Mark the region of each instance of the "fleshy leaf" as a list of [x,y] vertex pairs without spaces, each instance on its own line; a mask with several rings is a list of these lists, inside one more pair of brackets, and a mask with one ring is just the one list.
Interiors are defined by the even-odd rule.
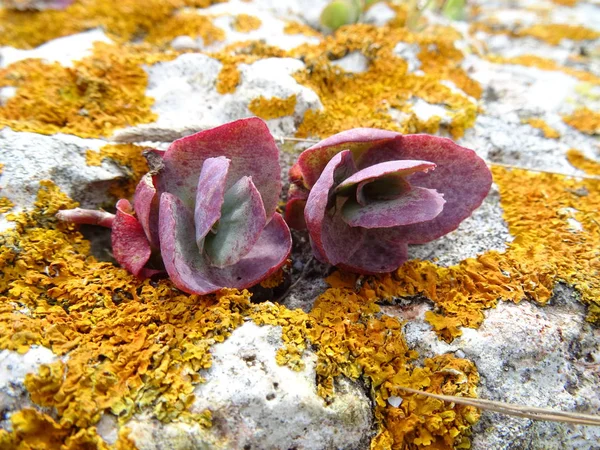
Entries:
[[335,188],[335,184],[351,175],[356,170],[352,159],[351,152],[346,150],[335,155],[327,165],[309,194],[305,210],[305,217],[307,226],[311,239],[319,254],[325,257],[330,264],[334,265],[347,260],[362,243],[364,230],[360,228],[352,228],[343,221],[339,209],[341,205],[331,205],[331,194]]
[[258,240],[266,224],[266,215],[261,196],[250,177],[243,177],[225,193],[221,211],[220,219],[217,225],[216,233],[207,235],[204,242],[204,249],[212,264],[217,267],[222,268],[236,263],[251,250]]
[[412,189],[411,185],[402,176],[391,174],[372,181],[364,181],[358,184],[356,191],[356,200],[361,205],[367,205],[369,202],[379,200],[392,200],[408,192]]
[[194,214],[196,233],[196,241],[199,249],[202,250],[204,243],[204,239],[221,217],[221,209],[223,205],[227,175],[230,164],[230,160],[224,157],[208,158],[204,163],[199,176],[196,194],[196,200]]
[[395,159],[422,160],[430,161],[436,164],[436,169],[428,173],[416,173],[406,178],[411,185],[435,190],[444,196],[445,203],[443,211],[436,217],[429,221],[401,227],[400,231],[405,235],[408,243],[418,244],[428,242],[452,231],[478,207],[488,194],[492,181],[491,173],[482,159],[472,150],[459,146],[449,139],[426,135],[407,135],[399,138],[393,143],[394,147]]
[[118,263],[128,271],[137,276],[141,275],[143,268],[148,261],[151,255],[151,247],[143,228],[136,218],[132,214],[132,208],[130,202],[124,199],[120,199],[116,204],[117,211],[115,219],[113,223],[111,237],[113,254]]
[[339,133],[324,140],[307,149],[298,157],[297,168],[293,167],[290,173],[301,173],[304,183],[307,188],[312,188],[328,163],[336,154],[343,150],[350,150],[357,167],[361,168],[359,163],[362,156],[368,150],[375,150],[400,136],[398,133],[382,130],[366,128],[357,128]]
[[61,221],[66,222],[70,222],[80,224],[96,225],[111,228],[115,219],[115,215],[101,210],[93,210],[78,208],[73,208],[75,209],[61,210],[56,213],[56,218]]
[[395,270],[408,259],[408,247],[405,241],[394,236],[390,236],[385,229],[368,229],[366,232],[361,245],[347,260],[339,264],[338,267],[357,273],[368,274],[386,273]]
[[336,189],[336,194],[342,194],[360,183],[372,181],[382,177],[393,175],[405,177],[419,171],[425,171],[435,168],[435,164],[427,161],[418,161],[401,160],[397,161],[391,161],[385,162],[368,167],[357,172],[338,185]]
[[210,266],[204,255],[197,251],[197,247],[188,243],[196,238],[192,212],[178,198],[168,193],[162,193],[160,203],[160,217],[161,251],[166,270],[174,284],[183,291],[202,295],[214,292],[224,287],[242,289],[250,287],[278,270],[285,261],[291,249],[291,235],[281,215],[276,214],[262,232],[258,241],[249,253],[236,264],[222,269]]
[[159,248],[158,221],[158,200],[151,173],[147,173],[142,178],[138,184],[135,191],[133,203],[137,218],[143,228],[147,238],[152,247]]
[[189,209],[194,207],[199,174],[206,159],[223,156],[231,160],[226,187],[226,191],[243,176],[250,176],[261,195],[268,220],[272,216],[276,209],[281,189],[281,178],[278,158],[279,150],[264,121],[256,117],[239,120],[174,141],[161,159],[163,166],[155,177],[159,193],[168,192],[180,198]]
[[309,192],[309,191],[304,188],[292,183],[289,188],[288,193],[288,197],[285,210],[285,218],[286,222],[291,228],[299,230],[306,228],[306,223],[304,217],[304,211]]
[[432,220],[442,212],[445,202],[442,195],[436,191],[413,186],[411,190],[394,199],[373,201],[363,206],[354,199],[349,199],[342,208],[342,216],[345,222],[353,227],[374,228],[387,228],[423,222]]

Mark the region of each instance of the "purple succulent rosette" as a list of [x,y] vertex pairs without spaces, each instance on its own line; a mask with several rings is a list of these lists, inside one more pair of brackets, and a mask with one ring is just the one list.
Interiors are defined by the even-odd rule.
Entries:
[[137,276],[146,277],[159,272],[150,262],[160,258],[160,270],[166,271],[173,283],[180,289],[189,293],[206,294],[227,287],[240,289],[250,287],[272,274],[283,265],[291,250],[291,236],[285,221],[276,211],[281,185],[278,149],[265,123],[256,117],[236,121],[177,140],[165,151],[153,150],[148,156],[153,170],[145,175],[137,186],[132,206],[127,200],[119,200],[115,217],[104,212],[77,209],[59,212],[58,219],[81,223],[92,223],[112,227],[112,246],[115,259],[126,269]]
[[451,232],[480,205],[488,193],[492,182],[491,174],[484,161],[473,151],[460,146],[449,139],[427,135],[405,135],[378,129],[360,128],[342,132],[324,140],[304,151],[290,171],[290,187],[286,209],[286,220],[291,227],[299,229],[308,228],[314,254],[319,260],[357,273],[370,274],[389,272],[396,269],[406,261],[408,244],[423,244]]

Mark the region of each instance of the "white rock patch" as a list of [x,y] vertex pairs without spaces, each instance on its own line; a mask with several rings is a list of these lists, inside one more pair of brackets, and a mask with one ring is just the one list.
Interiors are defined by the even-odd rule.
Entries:
[[318,97],[312,90],[300,85],[291,75],[305,67],[301,61],[289,58],[271,58],[260,60],[250,65],[240,64],[241,80],[234,94],[219,94],[216,89],[217,77],[221,68],[221,62],[202,54],[185,54],[172,61],[158,64],[148,68],[149,78],[147,95],[156,99],[152,110],[160,116],[156,122],[137,126],[121,130],[115,133],[114,138],[119,141],[152,141],[169,142],[179,137],[210,128],[238,119],[255,115],[247,108],[251,101],[261,96],[267,99],[274,97],[285,99],[295,94],[297,101],[293,115],[269,120],[268,124],[272,133],[279,136],[293,136],[307,109],[317,109],[322,107]]
[[112,42],[101,29],[93,29],[88,31],[52,40],[32,50],[22,50],[5,46],[0,48],[0,68],[5,67],[15,62],[30,58],[38,58],[48,62],[57,62],[66,67],[72,66],[73,61],[80,60],[89,55],[93,48],[95,42],[103,42],[110,43]]
[[212,366],[205,374],[206,382],[197,386],[194,392],[196,399],[191,409],[195,413],[208,409],[212,411],[213,427],[206,431],[196,426],[181,424],[164,425],[139,418],[126,424],[132,431],[129,435],[140,450],[151,450],[168,447],[173,449],[186,448],[250,448],[271,449],[294,448],[311,449],[340,448],[367,448],[372,423],[370,402],[356,384],[343,379],[336,386],[336,396],[332,404],[328,405],[316,394],[315,354],[307,350],[303,359],[306,365],[303,371],[297,372],[275,363],[276,350],[282,346],[280,327],[267,326],[260,327],[249,321],[234,331],[226,341],[210,348],[213,358]]

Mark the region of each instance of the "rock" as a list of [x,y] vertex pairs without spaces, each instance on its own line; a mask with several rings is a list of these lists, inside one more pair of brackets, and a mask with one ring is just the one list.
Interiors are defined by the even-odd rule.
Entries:
[[[67,194],[81,203],[82,207],[95,208],[107,201],[107,191],[111,183],[127,177],[127,172],[112,162],[104,161],[101,166],[87,166],[86,161],[86,150],[98,151],[106,142],[95,139],[84,139],[69,135],[60,134],[49,136],[26,132],[16,132],[4,127],[0,132],[0,164],[4,164],[0,177],[0,196],[6,197],[16,205],[12,212],[31,207],[35,201],[39,186],[39,181],[47,179],[52,180]],[[0,222],[0,228],[6,229],[11,223],[2,218]]]
[[22,50],[5,46],[0,48],[0,69],[18,61],[30,58],[38,58],[48,62],[57,62],[63,66],[70,67],[73,61],[82,59],[90,54],[93,48],[94,42],[103,42],[108,43],[112,42],[101,29],[94,29],[61,38],[55,39],[32,50]]
[[140,450],[199,448],[223,449],[239,448],[282,449],[286,448],[319,449],[366,449],[373,427],[373,419],[368,398],[358,384],[343,378],[339,380],[334,401],[328,406],[316,393],[315,354],[306,350],[303,359],[306,367],[299,373],[275,362],[276,351],[282,346],[280,327],[267,326],[260,327],[249,321],[235,330],[225,342],[213,346],[211,350],[213,360],[211,368],[202,375],[207,381],[197,385],[194,391],[196,399],[190,411],[198,413],[208,409],[212,412],[213,427],[205,430],[196,425],[179,424],[162,424],[140,416],[125,425],[131,429],[129,436]]
[[159,117],[156,122],[123,129],[116,132],[112,139],[123,142],[153,141],[168,142],[180,137],[238,119],[255,115],[249,108],[251,101],[262,97],[266,99],[287,99],[295,95],[296,99],[293,115],[267,120],[271,132],[277,136],[293,136],[307,109],[317,109],[322,107],[317,95],[311,90],[301,85],[292,77],[293,73],[304,68],[304,64],[298,60],[290,58],[269,58],[260,60],[252,64],[241,64],[239,68],[241,73],[241,81],[233,94],[219,94],[215,87],[222,66],[219,61],[203,54],[185,54],[172,61],[158,64],[149,68],[149,81],[147,94],[155,99],[153,110]]
[[49,364],[58,360],[58,357],[50,350],[44,347],[36,346],[32,346],[27,353],[23,354],[8,350],[0,350],[0,429],[11,429],[10,415],[14,412],[22,408],[29,407],[33,405],[28,392],[24,384],[25,376],[29,373],[35,373],[42,364]]
[[[595,414],[600,410],[600,373],[597,369],[600,361],[600,331],[585,321],[584,309],[573,290],[559,284],[548,307],[541,308],[529,302],[513,303],[501,302],[495,309],[486,310],[486,319],[479,329],[463,328],[463,334],[450,345],[440,341],[422,318],[427,306],[415,307],[421,319],[409,321],[404,328],[407,342],[425,358],[449,351],[475,361],[481,377],[478,395],[482,398],[535,407],[541,407]],[[597,427],[575,426],[555,422],[535,421],[487,412],[483,412],[481,421],[474,426],[473,449],[499,450],[520,449],[536,450],[559,449],[596,449],[600,438],[600,431]],[[394,309],[385,307],[385,312],[394,313]]]

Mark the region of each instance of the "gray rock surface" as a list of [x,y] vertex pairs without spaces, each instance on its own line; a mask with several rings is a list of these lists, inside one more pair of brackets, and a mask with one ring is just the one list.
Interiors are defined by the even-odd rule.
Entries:
[[140,416],[126,424],[132,431],[129,436],[141,450],[199,448],[228,449],[232,448],[281,449],[295,448],[310,449],[366,449],[373,430],[373,419],[369,399],[358,384],[344,379],[339,380],[334,401],[328,405],[316,394],[315,354],[306,350],[303,359],[305,367],[300,373],[276,364],[275,353],[282,345],[280,328],[271,326],[260,327],[249,321],[235,330],[225,342],[213,346],[211,350],[213,361],[211,368],[202,375],[207,381],[196,386],[194,393],[196,399],[190,411],[199,413],[207,409],[212,412],[213,427],[205,431],[197,425],[159,423]]

